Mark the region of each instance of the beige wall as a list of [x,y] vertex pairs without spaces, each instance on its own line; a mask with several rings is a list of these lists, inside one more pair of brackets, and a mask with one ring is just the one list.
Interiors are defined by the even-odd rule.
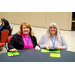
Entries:
[[71,21],[72,17],[71,19],[72,15],[72,12],[0,12],[0,18],[6,18],[9,22],[10,23],[16,24],[20,24],[25,21],[28,22],[33,26],[44,27],[48,27],[51,22],[56,22],[59,28],[62,29],[67,30],[71,30]]

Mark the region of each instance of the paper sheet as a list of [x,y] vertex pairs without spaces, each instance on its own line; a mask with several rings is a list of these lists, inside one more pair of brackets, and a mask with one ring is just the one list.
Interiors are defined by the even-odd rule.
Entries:
[[61,56],[61,54],[55,53],[50,53],[50,57],[56,57],[60,58]]
[[10,56],[15,56],[20,55],[18,51],[14,52],[8,52],[7,55]]
[[60,50],[50,50],[52,51],[45,49],[41,49],[41,52],[50,53],[51,52],[55,53],[53,52],[57,53],[60,53]]

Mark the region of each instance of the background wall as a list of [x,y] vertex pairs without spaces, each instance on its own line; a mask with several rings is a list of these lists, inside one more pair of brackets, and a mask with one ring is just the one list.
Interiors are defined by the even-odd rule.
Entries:
[[48,27],[51,22],[53,22],[57,23],[58,27],[61,29],[67,30],[71,30],[71,26],[72,16],[72,12],[0,12],[0,18],[4,18],[8,20],[10,22],[8,23],[17,24],[22,24],[20,23],[27,21],[25,22],[29,22],[32,26],[43,27]]

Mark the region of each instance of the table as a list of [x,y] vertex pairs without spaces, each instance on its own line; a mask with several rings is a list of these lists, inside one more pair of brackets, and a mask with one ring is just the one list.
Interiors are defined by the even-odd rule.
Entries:
[[36,51],[33,49],[25,49],[23,50],[18,50],[20,54],[19,56],[9,57],[8,58],[7,53],[0,54],[0,62],[75,62],[75,52],[73,52],[62,50],[60,51],[61,57],[62,58],[58,58],[50,57],[50,53],[43,53],[40,51]]

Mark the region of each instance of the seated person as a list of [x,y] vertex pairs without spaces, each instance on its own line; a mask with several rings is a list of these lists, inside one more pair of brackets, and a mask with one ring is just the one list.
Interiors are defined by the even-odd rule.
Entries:
[[56,23],[52,22],[54,23],[51,23],[46,33],[42,35],[42,36],[39,42],[39,46],[42,48],[46,48],[48,50],[53,49],[57,49],[58,50],[59,49],[63,50],[67,50],[67,44],[65,39],[62,34],[60,34],[58,26],[57,27]]
[[13,36],[10,41],[8,45],[9,51],[13,51],[11,52],[16,51],[19,49],[24,49],[31,48],[29,49],[35,48],[35,50],[40,50],[40,49],[37,43],[37,40],[32,31],[32,29],[30,24],[26,22],[23,22],[20,26],[20,30],[14,35]]
[[9,30],[9,34],[10,36],[10,32],[11,28],[8,21],[7,20],[3,20],[2,23],[2,28],[0,30],[0,35],[1,37],[1,32],[6,29]]
[[3,24],[3,20],[6,20],[3,18],[1,18],[1,22],[0,29],[2,28]]

